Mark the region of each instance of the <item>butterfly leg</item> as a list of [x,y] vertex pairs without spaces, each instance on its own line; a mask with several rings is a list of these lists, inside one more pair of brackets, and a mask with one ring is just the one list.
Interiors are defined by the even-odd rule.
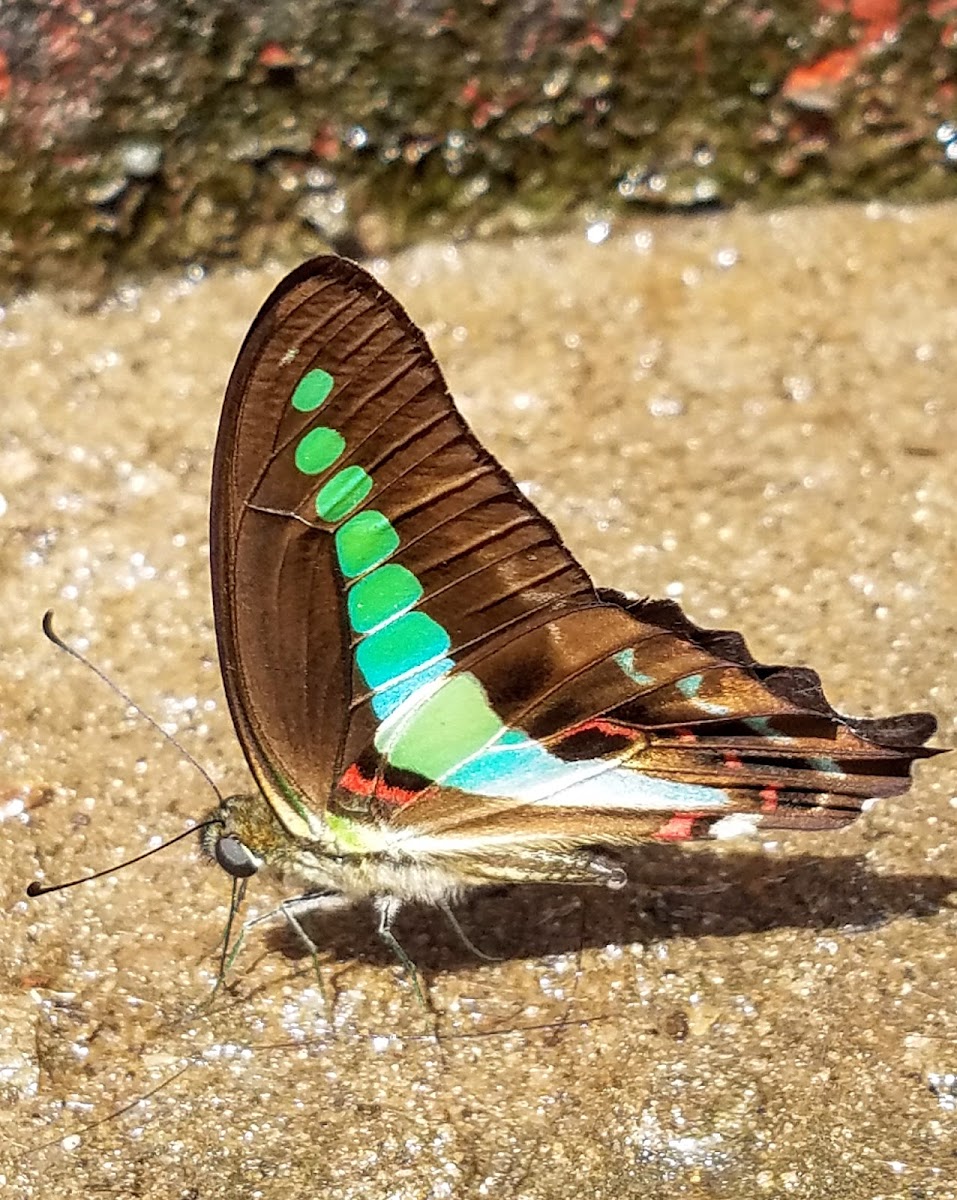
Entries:
[[348,903],[345,897],[335,894],[330,896],[304,896],[281,902],[279,909],[289,926],[309,952],[324,1008],[329,1011],[329,999],[318,955],[318,947],[306,932],[297,915],[317,911],[334,911]]
[[502,957],[490,955],[479,949],[466,934],[457,918],[446,901],[439,901],[438,905],[451,927],[465,947],[477,957],[487,962],[493,963],[503,961]]
[[393,953],[406,973],[413,987],[417,998],[424,1010],[429,1011],[429,1006],[422,991],[416,967],[393,933],[392,926],[401,906],[401,900],[392,896],[379,896],[374,899],[374,908],[378,918],[377,932],[381,940]]
[[207,1010],[212,1006],[238,953],[243,940],[243,928],[241,927],[234,945],[230,949],[230,939],[233,925],[245,895],[247,880],[234,877],[232,883],[232,891],[228,916],[219,945],[221,949],[219,970],[212,990],[204,1005]]
[[299,918],[314,912],[333,912],[351,905],[352,901],[340,893],[308,893],[282,901],[277,907],[247,921],[243,926],[240,937],[244,935],[246,930],[281,914],[300,942],[310,955],[324,1005],[328,1006],[328,998],[319,959],[319,948],[306,931]]
[[312,951],[317,949],[297,918],[313,912],[333,912],[351,905],[353,901],[340,893],[330,892],[328,893],[308,893],[282,901],[277,907],[246,921],[243,926],[243,932],[257,925],[272,919],[281,914],[287,921],[304,945]]

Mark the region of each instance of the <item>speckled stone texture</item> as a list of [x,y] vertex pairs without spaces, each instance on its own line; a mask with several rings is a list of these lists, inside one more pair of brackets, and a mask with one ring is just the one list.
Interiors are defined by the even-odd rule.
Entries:
[[[33,876],[63,880],[105,867],[187,827],[215,802],[203,779],[90,674],[42,640],[39,617],[53,605],[60,627],[231,790],[248,782],[218,681],[207,579],[206,507],[210,453],[223,386],[241,335],[281,270],[159,281],[123,292],[101,313],[78,312],[46,294],[12,305],[0,326],[3,372],[0,460],[0,700],[3,921],[0,931],[0,1191],[16,1200],[108,1196],[358,1200],[769,1197],[940,1200],[957,1195],[957,821],[954,758],[921,764],[911,794],[879,805],[843,834],[699,848],[657,847],[629,863],[634,884],[622,894],[544,888],[492,891],[461,906],[462,926],[498,963],[473,959],[436,912],[403,913],[398,934],[422,971],[434,1012],[426,1015],[376,937],[366,908],[313,923],[332,1005],[324,1007],[311,966],[279,925],[254,928],[222,995],[206,1010],[230,890],[188,841],[114,877],[28,903],[22,889]],[[740,627],[760,659],[816,664],[834,704],[860,714],[930,707],[941,717],[940,744],[955,744],[957,207],[912,211],[848,208],[649,221],[573,239],[424,248],[374,267],[426,329],[466,414],[602,583],[679,598],[697,622]],[[247,912],[267,912],[278,896],[254,879]]]

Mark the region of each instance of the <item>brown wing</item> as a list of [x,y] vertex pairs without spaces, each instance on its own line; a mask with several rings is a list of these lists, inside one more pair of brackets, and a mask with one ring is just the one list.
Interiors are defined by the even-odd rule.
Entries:
[[[715,829],[834,829],[858,817],[865,799],[898,794],[909,788],[912,761],[940,752],[922,745],[937,728],[933,716],[922,712],[866,721],[841,715],[825,700],[818,675],[809,669],[767,666],[754,660],[739,633],[695,627],[671,601],[631,601],[615,592],[601,591],[598,606],[565,613],[466,657],[462,663],[481,683],[514,740],[510,746],[501,732],[466,764],[442,776],[441,783],[397,804],[391,821],[434,854],[467,843],[474,853],[508,836],[516,844],[567,845],[635,843],[649,837],[677,840],[707,836]],[[727,820],[745,813],[751,824]],[[529,742],[513,744],[519,730]]]
[[[263,306],[245,340],[226,393],[214,458],[211,512],[212,586],[220,659],[230,710],[248,762],[268,796],[283,795],[297,809],[323,810],[341,768],[371,745],[375,722],[370,706],[371,690],[357,673],[352,651],[357,638],[347,619],[342,564],[336,553],[336,534],[347,519],[333,502],[328,520],[317,515],[317,496],[333,479],[371,480],[371,490],[347,515],[382,513],[399,538],[390,560],[419,580],[424,593],[417,607],[449,633],[451,655],[542,619],[540,614],[596,602],[589,578],[499,465],[477,442],[454,407],[439,368],[422,334],[395,300],[364,270],[338,257],[318,257],[282,281]],[[297,467],[297,451],[308,433],[321,429],[340,435],[345,449],[330,467],[309,473]],[[333,388],[318,407],[302,409],[292,402],[297,388],[331,376]],[[330,438],[322,434],[311,462],[299,455],[310,469],[329,451]]]
[[750,656],[738,634],[699,630],[669,603],[631,603],[612,593],[597,595],[583,570],[457,414],[424,337],[396,302],[361,268],[337,258],[319,258],[292,273],[269,298],[246,339],[227,391],[214,463],[211,544],[217,634],[228,700],[247,759],[281,819],[296,833],[332,801],[343,812],[434,833],[501,821],[570,830],[578,842],[626,825],[630,841],[662,825],[662,813],[760,812],[777,824],[811,822],[811,812],[856,813],[863,797],[902,791],[934,721],[925,715],[858,723],[829,707],[812,672],[763,667]]

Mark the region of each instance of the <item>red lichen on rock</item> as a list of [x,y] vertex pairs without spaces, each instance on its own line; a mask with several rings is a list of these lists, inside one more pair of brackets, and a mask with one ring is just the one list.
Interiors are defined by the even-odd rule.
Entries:
[[840,86],[852,76],[857,67],[861,52],[859,48],[853,47],[830,52],[812,64],[796,66],[789,72],[782,87],[782,96],[800,106],[811,109],[826,110],[836,106]]
[[260,65],[270,69],[277,69],[294,67],[297,65],[295,57],[280,43],[273,40],[264,44],[258,53],[258,61]]

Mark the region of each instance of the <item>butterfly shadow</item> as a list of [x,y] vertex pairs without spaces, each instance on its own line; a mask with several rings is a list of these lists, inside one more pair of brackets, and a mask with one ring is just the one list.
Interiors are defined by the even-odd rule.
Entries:
[[[672,848],[655,847],[622,857],[631,882],[621,891],[554,885],[509,886],[477,891],[453,907],[465,935],[485,954],[496,959],[537,958],[618,943],[649,943],[677,937],[735,937],[784,927],[855,932],[878,928],[896,916],[927,917],[948,906],[948,895],[957,892],[957,876],[927,874],[881,875],[872,871],[861,857],[823,858],[800,855],[772,864],[757,854],[714,853],[701,848],[677,858]],[[481,964],[439,909],[419,905],[404,906],[395,926],[396,936],[419,970],[427,975]],[[371,905],[358,904],[352,909],[307,915],[302,924],[325,960],[395,963],[393,954],[378,938]],[[300,942],[280,923],[266,934],[270,947],[296,959],[305,954]]]

